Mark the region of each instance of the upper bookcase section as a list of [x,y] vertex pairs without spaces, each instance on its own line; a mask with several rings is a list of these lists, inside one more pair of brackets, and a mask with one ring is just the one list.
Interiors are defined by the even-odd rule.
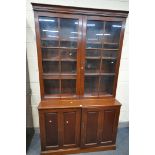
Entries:
[[126,11],[103,10],[99,9],[78,8],[72,7],[58,6],[32,3],[34,11],[35,20],[36,40],[38,56],[39,75],[40,85],[40,90],[42,99],[47,98],[94,98],[115,97],[117,84],[118,74],[124,35],[125,23],[128,12]]

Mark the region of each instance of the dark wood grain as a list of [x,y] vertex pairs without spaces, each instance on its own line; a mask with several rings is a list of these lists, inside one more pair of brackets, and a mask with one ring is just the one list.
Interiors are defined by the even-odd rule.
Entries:
[[83,108],[82,111],[82,118],[83,116],[82,123],[82,127],[81,131],[82,135],[81,134],[82,139],[81,143],[81,147],[88,147],[97,146],[97,145],[99,142],[99,136],[100,120],[100,110],[93,108],[95,109],[91,108],[92,109],[87,108]]
[[105,143],[109,143],[110,141],[110,144],[113,140],[113,133],[114,123],[115,119],[116,111],[112,109],[113,110],[109,109],[111,110],[104,110],[103,115],[103,126],[102,135],[102,139],[101,144],[102,142]]
[[52,113],[46,113],[45,117],[45,121],[46,137],[46,146],[52,146],[53,148],[56,147],[57,149],[58,145],[58,114],[56,113],[54,113],[50,112]]
[[[39,77],[40,87],[41,101],[38,107],[39,113],[40,132],[41,144],[41,155],[60,155],[72,153],[90,152],[108,150],[116,149],[116,141],[117,129],[121,104],[115,99],[120,62],[122,49],[126,18],[128,14],[128,11],[113,10],[72,7],[32,3],[34,13],[35,21],[36,39],[38,58]],[[41,45],[41,41],[54,41],[54,39],[41,36],[39,22],[38,18],[41,16],[48,17],[56,17],[58,20],[58,34],[61,30],[60,23],[60,19],[74,19],[78,20],[78,30],[77,47],[60,47],[60,41],[71,41],[63,38],[56,38],[55,41],[59,41],[58,46],[56,45],[52,47],[52,44],[46,47],[46,43]],[[105,33],[105,23],[110,21],[114,22],[122,22],[122,29],[121,27],[119,42],[115,41],[111,42],[107,40],[102,40],[102,48],[91,48],[87,48],[87,40],[86,36],[88,20],[105,22],[103,28]],[[85,76],[99,76],[99,86],[95,85],[97,90],[96,96],[92,96],[88,92],[86,95],[84,91],[85,83]],[[96,50],[98,49],[100,52],[104,50],[112,52],[113,51],[118,53],[117,57],[104,57],[101,53],[100,57],[86,57],[86,50]],[[100,59],[100,67],[98,73],[90,73],[85,71],[86,58],[92,61]],[[112,89],[110,93],[100,92],[101,80],[101,76],[114,76],[114,82],[107,82],[107,85],[112,85]],[[61,70],[65,67],[70,69],[71,65],[67,67],[67,65],[61,66],[61,61],[63,62],[76,63],[76,72],[71,73],[62,73]],[[67,93],[62,90],[63,85],[65,87],[63,80],[76,80],[76,90],[73,92],[68,90],[72,85],[68,84]],[[103,61],[112,60],[117,62],[113,72],[101,72],[109,69],[106,66],[102,67]],[[68,51],[75,50],[77,53],[77,57],[69,58],[62,58],[60,53],[63,49]],[[55,74],[53,70],[57,68],[48,66],[53,73],[44,72],[42,71],[47,69],[43,67],[45,65],[55,62],[59,63],[59,71]],[[59,93],[56,86],[53,83],[53,91],[57,92],[57,94],[52,92],[50,95],[50,84],[44,80],[59,80]],[[46,53],[42,55],[43,50],[58,51],[58,57],[56,53],[54,58]],[[95,42],[91,41],[88,43],[96,46],[101,43],[98,41]],[[116,46],[119,45],[119,48]]]
[[63,130],[63,148],[79,147],[77,146],[79,146],[80,134],[80,123],[81,111],[78,107],[78,109],[64,109],[63,112],[63,122],[62,126]]
[[80,153],[94,152],[101,151],[114,150],[116,149],[116,145],[109,145],[105,146],[101,146],[86,148],[75,148],[65,149],[53,150],[45,151],[41,151],[41,155],[64,155]]

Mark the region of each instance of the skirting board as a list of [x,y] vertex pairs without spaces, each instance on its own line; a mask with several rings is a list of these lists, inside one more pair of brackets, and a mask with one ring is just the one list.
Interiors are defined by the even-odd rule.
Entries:
[[[124,128],[129,127],[129,122],[128,121],[126,122],[119,122],[118,127],[119,128]],[[38,127],[35,127],[37,128],[33,128],[35,129],[35,133],[40,133],[40,131]]]

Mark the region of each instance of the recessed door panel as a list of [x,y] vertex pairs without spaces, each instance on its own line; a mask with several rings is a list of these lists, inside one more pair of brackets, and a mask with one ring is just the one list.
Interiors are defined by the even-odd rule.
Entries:
[[74,112],[66,112],[68,113],[64,113],[64,144],[75,144],[75,131],[76,123],[75,125],[76,121],[76,113]]
[[63,148],[67,148],[79,146],[80,129],[80,118],[81,112],[80,114],[80,109],[64,109],[63,112],[63,128],[62,132],[63,130],[62,136],[63,134]]
[[99,138],[100,122],[100,109],[96,109],[90,108],[92,109],[83,109],[82,112],[82,128],[81,133],[82,131],[81,136],[81,146],[84,147],[97,146],[99,142]]
[[102,138],[102,143],[112,143],[113,139],[114,127],[115,119],[116,111],[114,110],[104,110],[103,119],[103,123]]
[[97,112],[88,112],[87,115],[87,122],[86,129],[87,127],[86,139],[86,143],[97,143],[97,136],[98,122],[99,113]]
[[58,143],[58,113],[54,112],[52,114],[52,112],[50,113],[46,113],[45,116],[45,122],[46,138],[46,147],[48,147],[57,148],[59,144]]

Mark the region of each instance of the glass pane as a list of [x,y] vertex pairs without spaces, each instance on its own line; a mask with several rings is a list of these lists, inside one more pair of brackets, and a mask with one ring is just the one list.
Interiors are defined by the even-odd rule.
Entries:
[[119,48],[119,43],[120,35],[122,24],[121,22],[116,22],[118,21],[113,22],[109,21],[110,22],[106,22],[105,26],[104,41],[104,48],[113,48],[111,49],[115,48]]
[[72,79],[64,79],[66,80],[61,80],[61,93],[64,94],[75,94],[76,92],[76,80]]
[[99,73],[100,67],[100,60],[88,60],[87,58],[85,66],[85,72],[88,73]]
[[100,51],[96,49],[88,49],[90,50],[86,50],[86,58],[89,57],[100,57],[101,55],[101,51]]
[[99,81],[99,77],[97,76],[85,76],[85,82],[84,80],[85,86],[84,87],[85,95],[91,96],[95,96],[98,95],[98,89]]
[[102,72],[107,73],[114,73],[115,71],[116,60],[103,60],[102,63]]
[[76,73],[76,62],[72,62],[62,61],[61,64],[61,72],[64,73]]
[[114,76],[101,76],[100,89],[99,95],[112,94],[113,90]]
[[42,40],[41,42],[41,46],[44,47],[58,47],[59,46],[59,42],[58,41],[50,40]]
[[61,47],[65,47],[76,48],[77,47],[78,33],[78,20],[72,19],[66,19],[62,18],[61,20],[60,18],[60,45]]
[[77,42],[71,41],[60,41],[60,47],[65,47],[72,48],[76,48],[77,46]]
[[58,38],[58,20],[57,18],[45,17],[39,17],[39,22],[40,30],[41,38],[52,38],[50,39],[54,38],[52,39]]
[[104,23],[105,22],[99,21],[88,21],[87,24],[87,33],[86,31],[87,35],[87,48],[102,48],[103,35]]
[[61,55],[61,60],[76,60],[76,56],[77,54],[76,50],[72,50],[62,49],[61,51],[60,49]]
[[46,73],[57,73],[58,75],[59,71],[59,62],[57,61],[43,61],[43,72]]
[[44,88],[45,94],[50,94],[48,95],[53,94],[59,94],[60,93],[60,89],[59,88],[60,84],[59,80],[46,80],[48,79],[44,80]]
[[102,53],[102,57],[105,58],[117,58],[118,51],[113,50],[109,50],[108,52],[108,50],[104,50]]
[[43,60],[48,59],[46,60],[51,59],[52,60],[59,59],[59,53],[58,49],[50,49],[42,48],[42,56]]
[[40,35],[41,33],[41,46],[46,47],[58,47],[59,43],[58,40],[59,36],[58,33],[59,35],[58,26],[58,20],[57,18],[45,17],[39,17]]

